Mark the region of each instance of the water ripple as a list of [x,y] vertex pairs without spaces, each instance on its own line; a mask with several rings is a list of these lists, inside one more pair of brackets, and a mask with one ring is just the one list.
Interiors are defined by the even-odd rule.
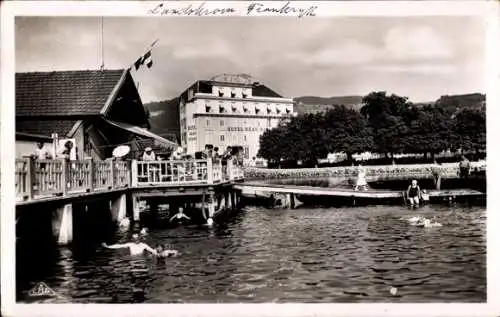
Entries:
[[[226,223],[209,231],[187,227],[156,231],[151,229],[146,242],[151,245],[166,242],[182,252],[181,257],[168,259],[162,264],[149,257],[132,258],[119,251],[96,248],[93,252],[81,254],[76,261],[71,250],[62,249],[55,262],[44,263],[45,271],[37,273],[40,278],[23,287],[21,301],[25,298],[30,287],[41,279],[58,293],[74,301],[125,303],[139,301],[154,303],[207,302],[356,302],[484,302],[486,298],[486,225],[485,210],[473,208],[426,207],[409,213],[406,208],[376,207],[336,209],[319,208],[315,209],[275,210],[253,207],[247,209]],[[428,229],[410,226],[406,220],[417,215],[436,218],[444,227]],[[118,233],[115,241],[126,241],[126,234]],[[388,291],[395,286],[398,290],[394,296]]]

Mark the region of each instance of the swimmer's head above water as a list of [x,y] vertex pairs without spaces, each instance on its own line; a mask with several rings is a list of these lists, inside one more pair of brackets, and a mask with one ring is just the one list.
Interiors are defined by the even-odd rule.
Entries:
[[139,234],[135,233],[132,235],[132,238],[133,242],[137,242],[136,243],[140,242],[140,238]]
[[417,180],[412,180],[411,183],[414,187],[415,186],[417,185]]

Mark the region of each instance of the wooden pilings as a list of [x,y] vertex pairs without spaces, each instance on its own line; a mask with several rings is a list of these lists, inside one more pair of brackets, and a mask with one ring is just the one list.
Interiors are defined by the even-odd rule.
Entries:
[[111,201],[110,211],[111,213],[112,221],[119,223],[126,217],[127,198],[125,194],[121,194],[119,197]]
[[72,242],[73,238],[73,204],[66,204],[54,210],[52,214],[52,231],[59,245],[66,245]]
[[272,195],[274,198],[274,205],[278,205],[282,207],[282,208],[293,209],[296,207],[296,198],[294,193],[273,193]]

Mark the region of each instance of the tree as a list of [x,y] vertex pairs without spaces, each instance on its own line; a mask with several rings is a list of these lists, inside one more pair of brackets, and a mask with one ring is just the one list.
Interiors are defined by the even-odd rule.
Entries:
[[367,120],[358,112],[343,106],[338,106],[327,111],[324,115],[324,125],[327,138],[326,143],[328,148],[328,152],[332,153],[339,152],[344,152],[348,155],[348,160],[352,161],[352,154],[373,150],[374,146],[372,130]]
[[278,162],[285,157],[285,154],[289,146],[286,135],[286,126],[280,125],[273,129],[266,130],[260,137],[260,144],[259,151],[257,155],[266,159],[273,162]]
[[408,128],[405,119],[405,115],[409,110],[412,105],[408,102],[408,98],[399,96],[393,94],[389,96],[384,92],[373,92],[364,97],[362,101],[364,105],[361,109],[361,113],[368,121],[373,130],[374,139],[378,152],[387,154],[388,153],[394,154],[403,151],[404,148],[403,139],[408,132]]
[[352,154],[371,150],[373,146],[373,139],[372,132],[367,120],[359,113],[344,106],[338,106],[324,113],[306,114],[292,118],[288,123],[281,125],[274,129],[266,131],[261,137],[259,155],[267,159],[278,161],[282,159],[287,160],[303,161],[316,164],[318,159],[326,157],[329,152],[345,152],[352,161]]
[[474,110],[476,109],[464,109],[457,114],[455,118],[455,123],[456,145],[465,150],[475,150],[477,154],[480,150],[484,150],[486,147],[486,112],[482,109]]
[[408,127],[408,132],[404,138],[403,136],[403,142],[406,152],[421,153],[426,153],[430,152],[433,159],[435,154],[450,148],[454,142],[454,122],[446,109],[438,108],[430,105],[416,111],[412,110],[414,116],[407,125]]

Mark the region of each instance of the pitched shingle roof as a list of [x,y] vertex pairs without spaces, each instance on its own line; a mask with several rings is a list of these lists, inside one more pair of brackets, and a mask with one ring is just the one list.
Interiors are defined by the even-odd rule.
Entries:
[[113,89],[118,83],[125,70],[84,70],[80,71],[66,71],[44,72],[16,73],[16,116],[57,116],[80,115],[97,115],[104,106]]
[[35,134],[42,135],[49,137],[54,133],[56,133],[61,137],[67,136],[67,135],[73,127],[77,120],[16,120],[16,132]]

